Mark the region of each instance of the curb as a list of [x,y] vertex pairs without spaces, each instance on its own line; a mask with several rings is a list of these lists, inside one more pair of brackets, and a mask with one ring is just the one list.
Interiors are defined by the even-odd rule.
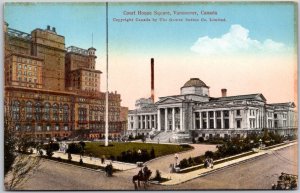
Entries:
[[45,158],[41,158],[41,159],[57,163],[70,166],[76,167],[82,169],[89,170],[90,171],[97,172],[106,173],[104,171],[99,169],[100,170],[97,170],[89,168],[76,165],[63,162],[61,162]]

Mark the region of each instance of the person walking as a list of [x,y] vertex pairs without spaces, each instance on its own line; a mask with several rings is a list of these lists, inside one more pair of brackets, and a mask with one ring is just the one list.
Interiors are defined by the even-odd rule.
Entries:
[[176,153],[174,157],[175,157],[175,166],[179,165],[178,164],[178,161],[179,157],[177,153]]

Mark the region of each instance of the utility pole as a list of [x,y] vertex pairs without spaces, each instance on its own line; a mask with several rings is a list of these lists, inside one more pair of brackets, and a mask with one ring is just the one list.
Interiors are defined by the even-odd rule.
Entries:
[[105,126],[105,146],[108,146],[108,2],[106,2],[106,109]]

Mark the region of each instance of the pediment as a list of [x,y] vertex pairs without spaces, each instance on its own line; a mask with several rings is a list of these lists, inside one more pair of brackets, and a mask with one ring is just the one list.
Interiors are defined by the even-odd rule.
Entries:
[[155,103],[158,104],[166,104],[179,103],[183,101],[183,99],[172,97],[165,97],[161,99],[157,102]]
[[264,101],[265,103],[266,99],[262,94],[258,94],[258,96],[257,94],[255,98],[258,100]]

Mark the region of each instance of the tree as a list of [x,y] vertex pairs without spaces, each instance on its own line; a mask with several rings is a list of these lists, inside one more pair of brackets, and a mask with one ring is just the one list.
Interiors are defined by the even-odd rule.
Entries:
[[[30,176],[30,174],[33,174],[39,166],[40,158],[38,157],[34,157],[28,154],[28,149],[30,153],[31,149],[36,147],[36,144],[32,138],[32,136],[27,134],[24,132],[20,131],[17,133],[14,129],[13,122],[11,117],[6,115],[10,113],[5,112],[4,121],[4,163],[5,189],[9,190],[13,190],[27,180]],[[18,148],[19,152],[16,151]]]
[[11,169],[13,164],[16,157],[15,151],[16,143],[16,139],[14,134],[12,130],[8,126],[8,121],[5,116],[4,129],[4,175],[6,175]]

